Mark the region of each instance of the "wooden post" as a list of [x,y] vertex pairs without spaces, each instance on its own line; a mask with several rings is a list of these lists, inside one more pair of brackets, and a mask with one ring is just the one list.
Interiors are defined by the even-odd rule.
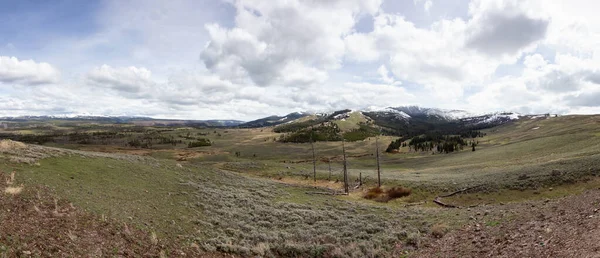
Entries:
[[362,186],[362,172],[360,172],[359,175],[359,186]]
[[380,167],[379,152],[378,137],[376,137],[376,153],[377,169],[378,183],[378,187],[381,187]]
[[345,150],[345,141],[343,138],[343,166],[344,184],[344,190],[347,195],[349,192],[348,180],[347,165]]
[[328,161],[329,176],[328,179],[330,182],[331,178],[331,173],[332,175],[331,166],[331,158],[329,158]]
[[312,156],[313,158],[313,177],[315,184],[316,182],[316,159],[314,146],[314,142],[311,137]]

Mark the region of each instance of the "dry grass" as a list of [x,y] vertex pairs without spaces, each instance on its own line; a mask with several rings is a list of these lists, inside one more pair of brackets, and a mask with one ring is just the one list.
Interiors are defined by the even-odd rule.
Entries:
[[6,187],[4,191],[6,194],[15,195],[21,193],[24,187],[23,185],[17,186],[18,187],[12,186],[14,184],[15,180],[15,173],[14,171],[10,173],[10,174],[6,180]]
[[7,194],[16,195],[22,192],[22,191],[24,187],[22,185],[18,187],[10,187],[10,186],[5,188],[4,192]]
[[27,147],[26,144],[23,143],[10,140],[4,140],[0,141],[0,151],[14,150],[17,149],[24,149]]
[[9,177],[6,181],[7,186],[8,185],[12,185],[15,179],[15,173],[14,171],[12,172],[11,173]]

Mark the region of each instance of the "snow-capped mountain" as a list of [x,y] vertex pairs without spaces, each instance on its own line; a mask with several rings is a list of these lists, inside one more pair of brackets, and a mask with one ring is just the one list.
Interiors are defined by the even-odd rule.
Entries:
[[462,110],[449,110],[434,108],[427,108],[416,106],[402,106],[398,107],[391,107],[387,108],[405,113],[412,117],[435,117],[447,120],[454,120],[463,118],[468,117],[476,116],[476,114],[472,113]]
[[364,112],[380,113],[385,114],[395,115],[397,119],[407,119],[411,118],[411,116],[405,112],[391,107],[380,108],[380,107],[371,106],[371,107],[366,108]]

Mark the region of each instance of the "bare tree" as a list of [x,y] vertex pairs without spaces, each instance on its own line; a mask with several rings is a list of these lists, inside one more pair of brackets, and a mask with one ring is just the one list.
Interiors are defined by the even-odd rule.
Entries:
[[347,165],[345,149],[345,141],[344,139],[342,140],[343,146],[343,166],[344,184],[344,190],[347,195],[349,192],[348,180]]
[[376,155],[377,169],[378,183],[378,187],[381,187],[381,183],[380,168],[379,150],[378,139],[378,135],[376,138]]
[[315,183],[316,181],[316,158],[314,146],[314,142],[311,136],[311,146],[312,150],[313,166],[313,177]]
[[328,158],[328,167],[329,173],[328,180],[331,180],[331,173],[332,175],[331,166],[331,158]]

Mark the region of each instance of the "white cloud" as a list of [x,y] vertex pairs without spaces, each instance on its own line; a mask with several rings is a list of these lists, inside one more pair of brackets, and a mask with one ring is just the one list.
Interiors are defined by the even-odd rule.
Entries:
[[151,72],[145,68],[138,68],[133,66],[118,68],[113,68],[108,65],[102,65],[102,66],[95,68],[88,73],[86,78],[91,83],[103,87],[111,88],[115,90],[130,93],[137,93],[146,90],[152,90],[154,83],[151,78]]
[[32,60],[20,60],[15,57],[0,56],[0,83],[12,83],[28,85],[49,84],[58,82],[60,78],[60,73],[56,68],[49,64],[44,62],[38,63]]
[[[210,37],[210,42],[201,54],[201,59],[211,71],[219,74],[224,78],[233,77],[237,79],[249,76],[256,85],[267,86],[278,82],[278,79],[285,82],[290,80],[298,82],[298,80],[286,78],[290,73],[294,76],[303,72],[313,72],[318,69],[323,71],[340,68],[345,51],[345,44],[342,37],[351,32],[359,14],[374,14],[378,9],[381,2],[377,0],[361,1],[343,1],[339,0],[329,1],[267,1],[241,0],[234,3],[237,10],[235,28],[229,29],[213,24],[206,27]],[[321,73],[316,79],[309,79],[306,83],[310,83],[323,77]],[[298,68],[297,72],[290,72],[291,68]],[[312,76],[314,73],[304,73],[304,76]]]
[[544,59],[542,55],[536,53],[532,55],[526,56],[524,62],[523,62],[526,67],[534,69],[541,69],[547,65],[547,61]]

